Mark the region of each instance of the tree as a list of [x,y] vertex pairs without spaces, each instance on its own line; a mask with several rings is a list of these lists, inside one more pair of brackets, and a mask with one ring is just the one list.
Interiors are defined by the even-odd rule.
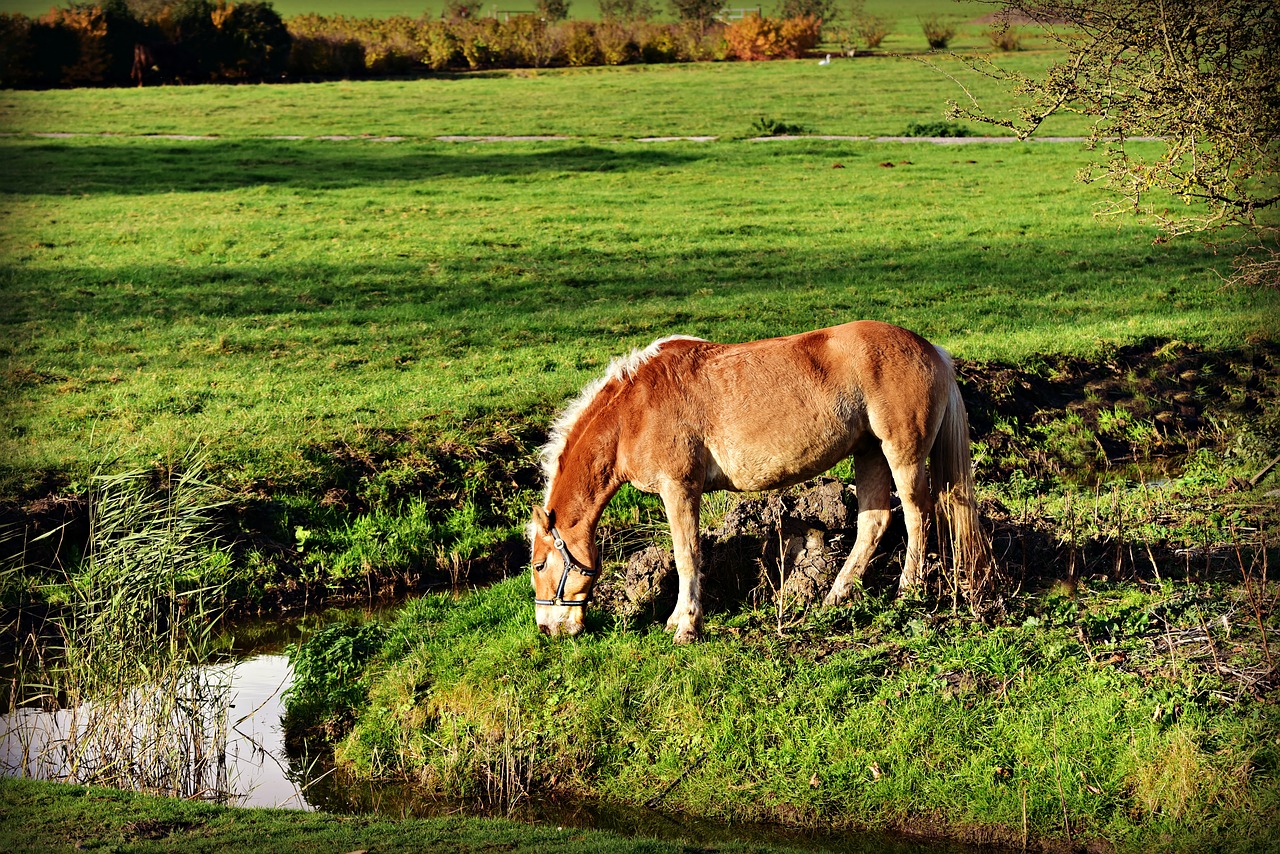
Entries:
[[[1006,19],[1037,22],[1068,51],[1068,59],[1051,66],[1041,78],[1005,70],[988,63],[973,63],[979,70],[1010,82],[1022,104],[1013,117],[990,115],[971,96],[967,105],[952,104],[951,115],[1009,127],[1025,140],[1056,112],[1076,112],[1092,118],[1091,147],[1102,154],[1083,177],[1087,181],[1101,177],[1120,197],[1111,212],[1133,211],[1158,223],[1165,237],[1237,227],[1244,236],[1237,268],[1239,279],[1280,288],[1280,76],[1280,5],[1248,0],[1001,0]],[[1127,143],[1142,136],[1163,139],[1163,152],[1155,158],[1143,158]]]
[[599,7],[602,19],[628,22],[651,19],[656,13],[652,3],[647,0],[599,0]]
[[825,22],[832,22],[836,16],[836,0],[783,0],[779,8],[778,17],[782,19],[808,17],[818,18]]
[[725,5],[725,0],[670,0],[670,5],[677,18],[686,23],[695,23],[704,30],[709,27],[712,21]]
[[570,3],[569,0],[537,0],[536,7],[541,18],[550,22],[555,22],[565,20],[568,16]]

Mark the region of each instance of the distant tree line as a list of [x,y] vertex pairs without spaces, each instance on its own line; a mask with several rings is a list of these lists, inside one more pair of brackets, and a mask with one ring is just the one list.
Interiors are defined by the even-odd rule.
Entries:
[[800,57],[817,45],[823,19],[808,8],[826,9],[826,0],[788,0],[790,14],[776,20],[755,15],[728,24],[716,18],[725,0],[669,0],[679,22],[653,22],[654,8],[648,0],[603,0],[601,21],[568,21],[568,0],[537,0],[538,13],[500,19],[480,16],[478,0],[451,0],[442,19],[397,17],[382,19],[311,15],[282,20],[268,2],[213,0],[99,0],[73,3],[36,18],[0,13],[0,88],[25,88],[250,82],[407,75],[426,70],[467,70],[483,68],[612,65],[636,62],[676,62],[721,59],[751,60]]
[[224,0],[134,0],[98,0],[92,3],[73,3],[34,19],[19,15],[0,15],[0,85],[10,88],[43,88],[65,86],[113,86],[167,82],[257,81],[279,79],[288,67],[292,38],[282,19],[267,2],[228,3]]

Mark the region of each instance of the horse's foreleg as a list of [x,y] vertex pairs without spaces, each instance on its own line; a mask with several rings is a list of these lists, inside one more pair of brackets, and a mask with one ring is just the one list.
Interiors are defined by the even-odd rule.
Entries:
[[675,562],[679,577],[679,594],[677,604],[666,625],[667,631],[675,631],[674,642],[680,644],[696,641],[699,637],[702,626],[703,613],[700,595],[700,579],[699,515],[701,495],[682,486],[673,485],[661,491],[672,534]]
[[890,521],[890,501],[891,473],[887,460],[879,447],[874,447],[856,455],[854,460],[857,503],[858,508],[856,541],[850,554],[824,600],[824,604],[829,606],[841,603],[849,598],[855,584],[859,585]]

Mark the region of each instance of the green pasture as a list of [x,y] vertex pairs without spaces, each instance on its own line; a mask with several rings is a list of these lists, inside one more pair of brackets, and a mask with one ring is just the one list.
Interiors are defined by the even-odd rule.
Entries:
[[1100,191],[1073,182],[1084,159],[1077,145],[940,145],[813,142],[455,144],[305,141],[11,138],[4,140],[3,307],[6,489],[23,491],[53,472],[83,473],[104,455],[138,462],[171,457],[195,440],[210,445],[234,482],[306,475],[312,448],[372,427],[434,434],[477,421],[493,427],[546,420],[551,410],[620,353],[674,331],[723,340],[749,340],[867,317],[901,323],[970,359],[1028,359],[1045,350],[1084,353],[1101,344],[1163,335],[1217,347],[1270,331],[1277,295],[1222,289],[1226,261],[1191,240],[1155,247],[1148,229],[1093,219]]
[[[811,61],[645,65],[609,68],[496,71],[451,75],[408,81],[352,81],[293,85],[209,86],[34,92],[0,90],[0,126],[12,133],[66,133],[215,135],[223,139],[291,135],[393,135],[419,139],[447,135],[563,135],[596,140],[621,140],[660,136],[715,136],[732,139],[756,135],[753,126],[761,117],[798,125],[815,135],[901,136],[912,123],[941,122],[951,100],[964,100],[966,89],[994,110],[1009,111],[1015,103],[997,84],[950,57],[914,58],[869,56],[840,59],[825,67]],[[1002,67],[1030,73],[1042,70],[1057,53],[1028,52],[999,58]],[[1045,135],[1082,135],[1089,131],[1086,122],[1068,114],[1045,123]],[[1000,134],[1000,128],[969,126],[975,135]]]

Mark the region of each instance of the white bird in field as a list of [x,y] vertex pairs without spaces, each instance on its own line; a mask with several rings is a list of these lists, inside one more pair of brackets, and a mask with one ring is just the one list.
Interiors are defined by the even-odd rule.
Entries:
[[819,66],[825,66],[831,64],[831,55],[827,54],[825,58],[819,61]]

